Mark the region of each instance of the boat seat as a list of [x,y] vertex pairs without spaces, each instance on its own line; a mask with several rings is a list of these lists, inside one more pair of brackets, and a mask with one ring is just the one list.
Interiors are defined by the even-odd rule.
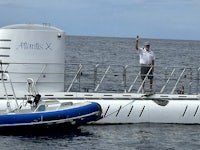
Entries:
[[46,108],[45,104],[41,104],[34,110],[38,112],[41,111],[45,111],[46,109]]
[[73,105],[73,102],[62,102],[60,106],[62,107],[69,106]]

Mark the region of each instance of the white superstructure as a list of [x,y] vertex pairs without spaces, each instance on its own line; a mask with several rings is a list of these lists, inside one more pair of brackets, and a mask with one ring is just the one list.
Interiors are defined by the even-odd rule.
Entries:
[[[64,62],[65,40],[65,33],[61,30],[57,28],[51,26],[47,24],[40,25],[36,24],[18,24],[16,25],[12,25],[0,28],[0,60],[3,64],[3,70],[8,71],[14,85],[15,90],[19,92],[27,91],[27,84],[26,82],[27,78],[32,78],[37,84],[38,90],[42,92],[43,91],[64,91]],[[2,87],[0,87],[0,93],[4,92]]]

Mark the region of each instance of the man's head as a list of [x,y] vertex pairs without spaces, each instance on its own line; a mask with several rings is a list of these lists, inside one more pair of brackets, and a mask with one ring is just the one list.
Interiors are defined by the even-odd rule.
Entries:
[[148,41],[147,40],[144,44],[146,50],[148,51],[150,48],[150,42]]

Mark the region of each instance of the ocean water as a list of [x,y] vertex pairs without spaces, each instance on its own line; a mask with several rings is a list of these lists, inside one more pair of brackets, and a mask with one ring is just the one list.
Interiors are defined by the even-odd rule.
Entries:
[[[9,150],[13,149],[18,150],[28,150],[32,149],[37,150],[49,150],[53,149],[66,150],[77,150],[81,149],[106,150],[108,149],[125,150],[188,150],[199,149],[200,145],[200,125],[187,125],[165,124],[130,124],[126,125],[94,125],[82,126],[75,130],[61,134],[55,135],[30,135],[14,136],[15,135],[6,136],[0,135],[0,150]],[[69,64],[102,64],[133,65],[138,65],[138,56],[135,49],[134,38],[116,38],[69,36],[67,36],[66,47],[67,45],[66,54],[66,63]],[[156,65],[161,68],[165,68],[167,66],[175,66],[200,67],[200,41],[167,40],[153,39],[141,39],[140,44],[142,47],[142,43],[147,40],[151,42],[151,46],[156,56]],[[108,89],[115,90],[113,83]],[[93,69],[89,68],[85,68],[87,71]],[[93,88],[89,84],[88,89]],[[68,83],[66,81],[66,88],[68,87]],[[67,72],[69,68],[65,67]],[[159,70],[155,68],[155,72]],[[87,76],[83,71],[83,75]],[[80,89],[82,91],[83,84]],[[75,88],[71,90],[78,90]],[[89,81],[90,77],[87,78]]]
[[[96,63],[115,64],[129,65],[138,64],[138,55],[135,49],[135,38],[121,38],[87,37],[67,36],[66,63],[84,63],[88,64],[92,63],[92,64]],[[156,56],[156,65],[167,66],[175,66],[173,65],[182,66],[191,66],[199,67],[200,57],[199,58],[200,51],[199,46],[200,48],[200,41],[176,40],[172,40],[150,39],[140,39],[139,44],[142,48],[144,41],[150,41],[152,50],[153,50]]]
[[[137,52],[135,49],[135,38],[114,38],[92,37],[83,37],[69,36],[67,38],[66,61],[66,73],[67,71],[66,80],[66,88],[67,90],[76,73],[80,64],[83,64],[82,73],[79,81],[75,82],[73,86],[70,91],[85,91],[86,88],[88,92],[89,91],[94,91],[96,85],[94,85],[94,81],[98,83],[100,82],[108,66],[111,65],[108,73],[99,87],[98,91],[103,92],[123,92],[124,89],[128,90],[131,84],[136,77],[140,69],[139,64],[139,57]],[[154,91],[160,91],[160,90],[164,84],[163,79],[165,82],[174,68],[168,68],[167,71],[165,69],[170,66],[173,67],[181,67],[176,69],[175,73],[173,74],[173,78],[177,80],[183,70],[183,66],[188,68],[185,72],[179,83],[178,88],[183,85],[185,88],[185,93],[190,91],[190,87],[187,86],[193,83],[191,87],[193,93],[199,93],[200,88],[196,91],[197,84],[196,80],[191,81],[190,79],[196,79],[197,77],[197,70],[200,66],[199,64],[200,60],[200,48],[200,41],[167,40],[153,39],[141,39],[139,42],[140,47],[142,47],[144,42],[148,40],[151,44],[151,49],[154,51],[156,59],[155,61],[154,78]],[[172,81],[174,82],[170,82],[166,88],[166,92],[170,93],[176,81]],[[141,83],[140,77],[135,84],[137,88],[131,90],[131,92],[137,92],[137,91]],[[98,64],[98,71],[99,75],[94,79],[95,65]],[[124,79],[123,73],[124,73],[123,67],[127,67],[126,70],[126,78]],[[168,76],[164,76],[165,72],[167,72]],[[71,74],[69,73],[74,72]]]
[[0,144],[2,150],[9,150],[13,149],[20,150],[32,150],[30,149],[39,150],[49,150],[53,149],[66,150],[78,150],[82,149],[95,150],[107,150],[111,149],[120,150],[194,150],[199,149],[200,145],[200,125],[185,125],[163,124],[131,124],[129,125],[103,125],[83,126],[78,129],[64,134],[47,136],[42,135],[40,136],[29,135],[19,136],[0,136]]

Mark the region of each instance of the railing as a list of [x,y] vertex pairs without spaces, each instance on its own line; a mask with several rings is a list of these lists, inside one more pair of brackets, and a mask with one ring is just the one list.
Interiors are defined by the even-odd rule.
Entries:
[[[1,66],[2,66],[1,69],[3,72],[9,72],[9,75],[12,76],[17,76],[17,77],[24,76],[28,76],[28,78],[32,78],[30,77],[34,76],[35,83],[37,84],[41,78],[45,78],[45,76],[47,76],[52,75],[50,76],[56,75],[56,76],[60,75],[64,75],[64,68],[65,64],[59,63],[4,63],[0,62]],[[26,79],[24,80],[19,80],[17,81],[12,77],[13,81],[13,83],[26,83]],[[51,80],[46,82],[57,83],[64,83],[63,81]],[[44,83],[47,81],[41,81]]]
[[[136,93],[140,93],[141,91],[143,81],[145,84],[145,88],[148,89],[149,87],[149,82],[147,77],[142,81],[140,77],[140,66],[128,65],[122,66],[124,65],[108,64],[110,65],[102,64],[98,64],[94,65],[88,64],[81,64],[81,72],[79,69],[75,70],[72,68],[78,68],[79,64],[66,64],[65,86],[70,87],[67,91],[71,91],[76,92],[74,91],[95,92],[115,92]],[[164,68],[161,66],[154,66],[155,70],[154,72],[153,87],[154,92],[158,93],[177,94],[196,94],[200,93],[199,89],[200,83],[199,85],[200,75],[200,68],[184,67],[168,67]],[[72,77],[77,77],[75,78]]]
[[[37,75],[36,82],[36,86],[38,81],[43,75],[60,75],[64,74],[65,79],[64,83],[66,92],[113,92],[136,93],[141,93],[142,83],[145,83],[145,88],[149,90],[149,82],[147,76],[142,82],[140,75],[140,66],[132,65],[108,64],[58,64],[50,63],[46,64],[40,63],[35,64],[27,63],[23,65],[33,65],[31,66],[39,65],[41,69],[37,71],[27,72],[24,70],[20,72],[13,71],[8,69],[12,65],[18,65],[17,63],[13,64],[8,64],[1,63],[1,71],[5,72],[9,70],[9,74],[25,75],[32,79],[31,75]],[[158,93],[175,94],[200,94],[200,85],[200,68],[184,67],[168,67],[164,68],[163,66],[154,66],[154,71],[153,88],[154,92]],[[65,68],[63,72],[54,72],[56,71],[47,72],[45,71],[47,67],[52,66],[52,65],[57,66],[61,65]],[[47,81],[52,83],[56,83],[59,81]],[[23,81],[26,82],[27,78]],[[15,83],[14,79],[12,83]],[[3,81],[1,78],[1,82]]]
[[9,83],[12,91],[12,96],[15,101],[17,108],[18,110],[19,108],[19,107],[16,96],[14,88],[11,80],[9,76],[9,74],[4,71],[3,70],[3,65],[4,64],[0,63],[0,73],[1,79],[0,77],[3,87],[6,97],[7,101],[7,106],[10,107],[9,99],[8,90],[7,92],[7,87],[4,80],[6,79]]

